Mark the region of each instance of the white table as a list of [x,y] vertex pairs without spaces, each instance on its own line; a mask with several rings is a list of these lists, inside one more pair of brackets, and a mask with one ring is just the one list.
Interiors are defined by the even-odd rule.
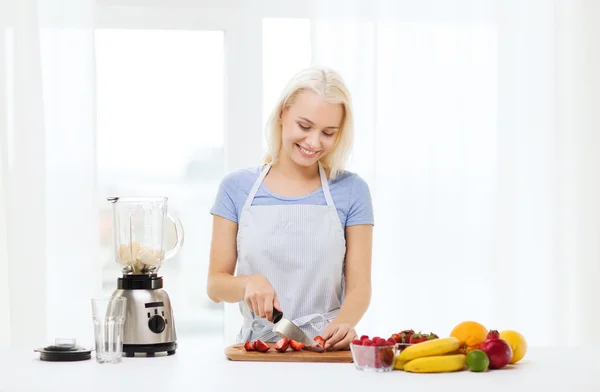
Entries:
[[540,348],[532,347],[526,357],[515,367],[483,373],[464,372],[440,374],[412,374],[400,371],[384,373],[369,373],[356,370],[353,364],[303,363],[266,363],[230,361],[224,356],[222,342],[196,340],[192,341],[180,341],[177,353],[171,357],[137,358],[123,358],[122,364],[104,365],[96,363],[95,359],[79,362],[46,362],[38,360],[38,354],[30,350],[0,349],[0,392],[35,391],[154,391],[168,392],[173,391],[263,391],[271,390],[294,391],[401,391],[430,392],[453,391],[501,392],[536,391],[600,392],[600,347],[592,348]]

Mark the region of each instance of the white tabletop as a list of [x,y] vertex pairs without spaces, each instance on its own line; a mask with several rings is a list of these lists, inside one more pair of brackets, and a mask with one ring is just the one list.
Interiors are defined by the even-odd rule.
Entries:
[[431,392],[448,391],[506,392],[529,391],[539,388],[573,392],[600,392],[600,348],[532,347],[525,358],[517,366],[483,373],[462,372],[439,374],[412,374],[401,371],[394,371],[386,373],[369,373],[356,370],[353,364],[323,363],[285,363],[239,362],[227,360],[220,341],[179,341],[179,347],[175,355],[167,357],[141,358],[123,358],[122,363],[114,365],[98,364],[94,359],[78,362],[40,362],[38,354],[30,350],[0,349],[0,392],[31,391],[153,391],[264,391],[273,388],[289,391],[328,390],[379,391],[383,390]]

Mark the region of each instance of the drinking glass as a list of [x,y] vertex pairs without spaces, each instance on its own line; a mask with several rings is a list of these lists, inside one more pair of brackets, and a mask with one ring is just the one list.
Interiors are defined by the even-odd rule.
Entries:
[[95,298],[91,300],[92,305],[95,341],[96,362],[101,363],[108,363],[114,364],[122,362],[124,325],[126,314],[126,297],[111,297],[109,298]]

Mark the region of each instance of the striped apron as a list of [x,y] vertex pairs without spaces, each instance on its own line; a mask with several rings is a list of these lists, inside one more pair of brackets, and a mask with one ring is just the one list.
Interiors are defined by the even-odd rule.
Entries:
[[[259,274],[267,278],[275,290],[284,315],[312,338],[323,333],[324,328],[338,315],[343,300],[344,290],[344,265],[346,246],[344,230],[333,202],[325,172],[319,161],[319,170],[323,192],[328,205],[287,205],[253,206],[251,204],[271,165],[266,166],[252,188],[242,210],[238,224],[237,243],[237,276]],[[238,343],[257,339],[274,342],[280,338],[272,332],[272,323],[251,312],[245,301],[240,301],[239,306],[243,319],[242,327],[237,337]]]

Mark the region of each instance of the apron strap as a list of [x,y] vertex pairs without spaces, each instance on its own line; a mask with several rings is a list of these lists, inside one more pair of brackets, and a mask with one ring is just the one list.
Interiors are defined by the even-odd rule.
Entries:
[[326,201],[328,206],[334,206],[334,204],[330,191],[327,178],[324,170],[320,161],[318,163],[321,181],[322,187]]
[[[250,207],[255,196],[261,184],[268,173],[270,169],[272,164],[270,162],[263,170],[258,178],[255,182],[245,202],[244,207]],[[325,199],[328,206],[334,206],[334,203],[331,194],[328,182],[325,171],[320,161],[319,160],[318,165],[322,187]]]
[[269,163],[263,170],[258,178],[255,182],[246,200],[244,207],[250,207],[253,200],[261,184],[271,167],[271,163]]

